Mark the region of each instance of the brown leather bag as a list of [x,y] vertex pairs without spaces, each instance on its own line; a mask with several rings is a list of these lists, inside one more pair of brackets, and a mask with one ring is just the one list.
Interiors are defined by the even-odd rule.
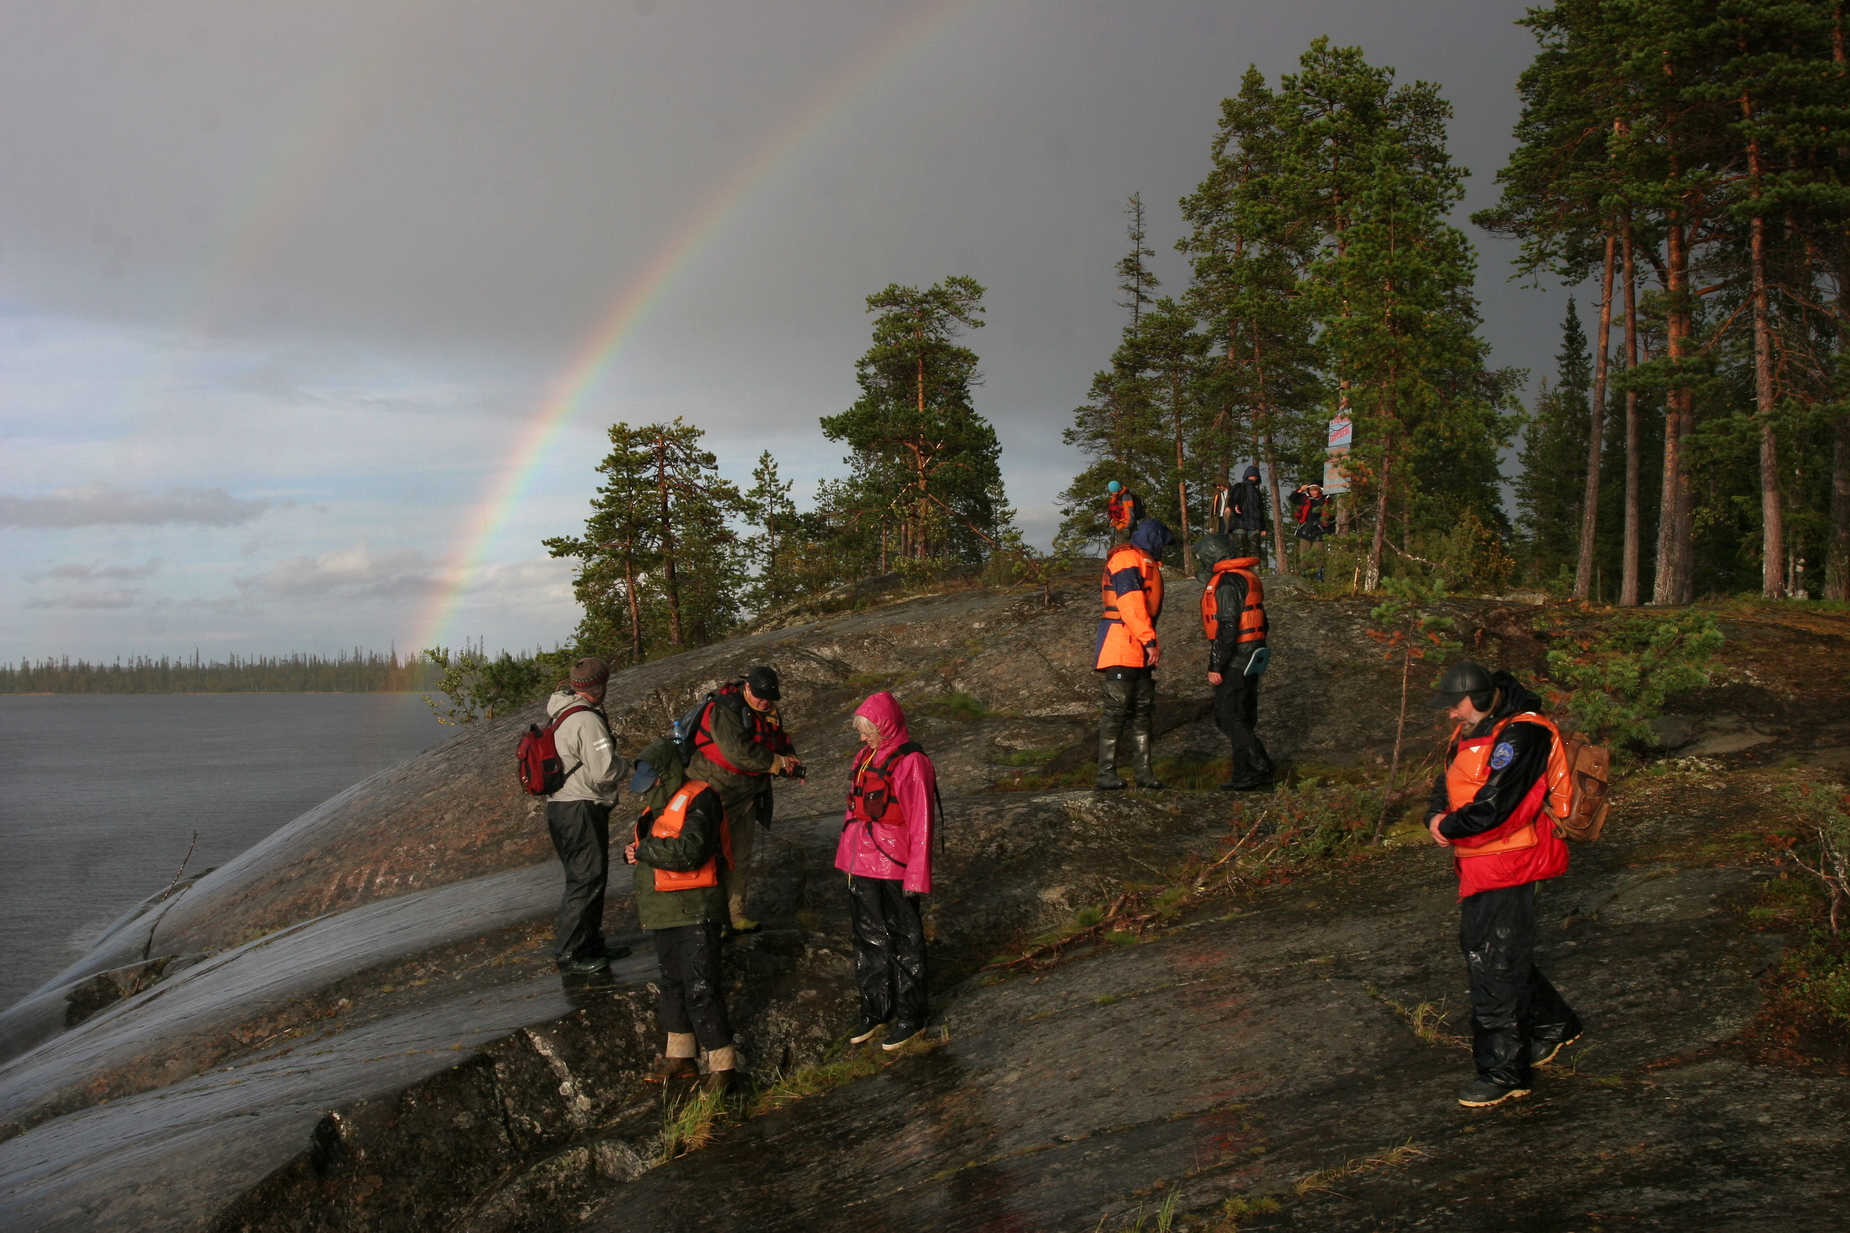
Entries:
[[1611,805],[1609,793],[1611,757],[1609,747],[1591,744],[1580,732],[1563,732],[1560,737],[1565,753],[1571,787],[1569,803],[1564,816],[1555,818],[1566,838],[1582,842],[1597,840],[1608,818]]

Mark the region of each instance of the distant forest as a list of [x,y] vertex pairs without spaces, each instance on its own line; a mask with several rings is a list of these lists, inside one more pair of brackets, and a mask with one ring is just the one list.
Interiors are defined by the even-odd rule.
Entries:
[[357,649],[330,657],[308,654],[243,658],[232,654],[226,661],[139,657],[107,663],[64,659],[23,660],[16,666],[0,666],[0,694],[111,694],[321,692],[411,692],[435,689],[444,668],[423,658],[401,658],[394,652],[385,655]]

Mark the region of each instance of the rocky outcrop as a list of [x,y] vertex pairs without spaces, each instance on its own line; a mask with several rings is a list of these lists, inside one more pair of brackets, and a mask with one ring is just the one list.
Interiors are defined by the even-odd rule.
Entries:
[[[706,1151],[657,1169],[663,1113],[638,1074],[656,1048],[648,983],[654,965],[619,873],[606,917],[612,939],[636,947],[609,993],[567,995],[549,964],[550,920],[560,884],[539,808],[515,787],[511,746],[539,710],[498,718],[332,799],[236,859],[152,900],[101,939],[94,953],[0,1018],[0,1225],[10,1229],[454,1229],[919,1227],[913,1204],[947,1228],[992,1227],[1008,1194],[1015,1227],[1092,1227],[1101,1214],[1132,1212],[1135,1190],[1197,1171],[1190,1207],[1276,1190],[1303,1164],[1322,1169],[1332,1152],[1378,1150],[1394,1124],[1435,1145],[1452,1125],[1437,1079],[1462,1065],[1411,1035],[1391,1007],[1456,995],[1448,880],[1423,850],[1394,851],[1328,879],[1180,915],[1154,940],[1022,982],[975,975],[998,952],[1221,844],[1233,806],[1217,792],[1097,795],[1061,781],[1092,756],[1094,580],[1075,576],[1051,596],[964,589],[833,612],[794,612],[749,637],[643,665],[613,679],[609,711],[620,742],[632,749],[654,738],[703,691],[761,661],[784,674],[787,719],[815,779],[780,786],[774,838],[759,845],[752,910],[769,928],[729,950],[730,994],[748,1065],[764,1076],[820,1060],[851,1021],[845,892],[830,867],[854,704],[875,688],[892,688],[938,763],[949,813],[930,922],[948,1043],[870,1080],[731,1131]],[[1751,1014],[1769,942],[1727,932],[1717,905],[1746,874],[1679,865],[1644,883],[1628,864],[1662,855],[1656,847],[1602,847],[1577,870],[1573,982],[1599,1016],[1618,1087],[1631,1100],[1639,1069],[1726,1036]],[[1262,732],[1276,757],[1314,771],[1382,760],[1391,741],[1399,681],[1366,634],[1367,603],[1310,599],[1277,586]],[[1195,642],[1194,583],[1172,583],[1157,753],[1181,764],[1221,755]],[[1532,658],[1533,631],[1508,603],[1455,604],[1472,649],[1489,660]],[[1765,683],[1827,734],[1814,645],[1803,684],[1765,660]],[[1674,1015],[1639,991],[1639,966],[1674,950],[1681,976]],[[712,1186],[725,1170],[732,1195],[696,1220],[674,1201],[680,1185]],[[875,1208],[843,1206],[868,1184],[891,1191]],[[1813,635],[1779,631],[1752,656]]]

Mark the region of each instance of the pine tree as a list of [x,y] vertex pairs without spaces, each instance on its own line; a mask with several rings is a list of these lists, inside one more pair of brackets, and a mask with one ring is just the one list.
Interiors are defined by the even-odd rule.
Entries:
[[1251,439],[1267,468],[1275,541],[1282,555],[1287,544],[1279,480],[1279,457],[1309,461],[1319,480],[1324,439],[1318,350],[1302,279],[1314,248],[1314,232],[1278,206],[1287,162],[1279,99],[1256,68],[1249,66],[1237,97],[1224,100],[1210,174],[1180,205],[1193,231],[1176,246],[1190,256],[1193,275],[1186,302],[1218,343],[1219,359],[1204,384],[1204,400],[1213,415],[1203,459],[1213,479],[1230,475],[1241,439]]
[[926,290],[894,284],[867,298],[868,311],[876,314],[872,345],[856,364],[862,395],[846,412],[820,420],[826,437],[849,444],[854,483],[843,494],[857,518],[870,513],[879,529],[895,538],[894,555],[921,561],[975,561],[1000,540],[1006,518],[996,495],[1001,492],[1000,447],[992,425],[972,408],[971,388],[981,382],[975,353],[955,342],[960,329],[980,328],[984,289],[971,278],[956,275]]
[[573,588],[585,611],[576,637],[580,647],[628,663],[643,662],[653,644],[664,642],[675,648],[708,644],[726,635],[737,622],[742,579],[737,536],[729,524],[745,510],[737,488],[719,476],[716,457],[699,446],[704,431],[677,420],[635,428],[619,422],[608,431],[614,449],[596,468],[608,478],[595,497],[584,535],[544,540],[552,556],[577,558],[579,565]]

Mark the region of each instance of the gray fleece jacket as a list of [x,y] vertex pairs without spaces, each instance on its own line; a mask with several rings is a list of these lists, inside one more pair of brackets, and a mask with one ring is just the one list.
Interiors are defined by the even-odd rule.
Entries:
[[[608,805],[615,805],[620,787],[631,771],[630,762],[616,753],[601,707],[571,715],[554,731],[555,747],[566,768],[575,767],[560,790],[547,798],[553,802],[592,801]],[[585,700],[568,691],[554,692],[548,699],[549,717]]]

